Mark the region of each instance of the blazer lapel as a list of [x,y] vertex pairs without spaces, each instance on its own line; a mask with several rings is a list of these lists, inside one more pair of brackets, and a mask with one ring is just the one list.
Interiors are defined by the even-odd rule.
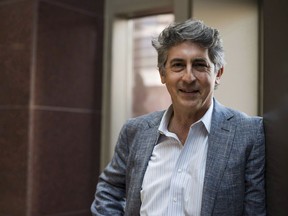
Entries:
[[139,181],[142,185],[143,178],[146,171],[147,166],[154,148],[155,144],[156,144],[159,137],[158,127],[154,127],[156,128],[150,128],[142,133],[141,138],[143,140],[142,145],[138,146],[139,148],[136,155],[136,160],[138,164],[137,165],[139,174]]
[[201,215],[204,216],[212,215],[218,187],[221,181],[230,153],[232,145],[235,132],[235,125],[231,119],[233,118],[233,114],[221,105],[215,100],[214,103],[214,109],[212,117],[211,128],[210,133],[208,139],[208,148],[205,174],[202,200]]
[[149,161],[155,145],[159,137],[158,126],[159,128],[159,123],[163,114],[163,113],[158,117],[157,117],[155,121],[150,122],[149,127],[143,130],[140,136],[137,137],[137,144],[131,153],[135,155],[131,157],[134,158],[130,175],[133,175],[133,179],[131,179],[130,189],[129,196],[129,206],[126,206],[127,215],[138,215],[141,207],[141,202],[140,193],[145,172],[146,172],[147,166]]

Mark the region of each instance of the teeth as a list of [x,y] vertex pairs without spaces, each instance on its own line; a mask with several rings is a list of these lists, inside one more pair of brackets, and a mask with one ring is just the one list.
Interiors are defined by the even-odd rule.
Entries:
[[187,93],[194,93],[199,91],[197,90],[188,90],[180,89],[180,91]]

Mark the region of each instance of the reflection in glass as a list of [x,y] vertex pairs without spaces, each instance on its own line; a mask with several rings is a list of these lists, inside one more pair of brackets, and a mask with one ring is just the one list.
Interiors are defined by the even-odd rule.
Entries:
[[133,94],[132,103],[132,117],[142,115],[154,111],[166,109],[171,104],[171,100],[165,86],[161,82],[159,74],[157,67],[157,54],[155,50],[151,44],[151,39],[156,36],[168,25],[174,20],[174,14],[165,14],[163,15],[158,15],[134,19],[132,20],[133,36],[133,64],[133,83],[132,96]]

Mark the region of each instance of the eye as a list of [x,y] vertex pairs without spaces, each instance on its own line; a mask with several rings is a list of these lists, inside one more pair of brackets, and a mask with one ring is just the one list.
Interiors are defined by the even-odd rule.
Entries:
[[170,67],[171,67],[171,70],[175,72],[179,72],[185,68],[185,64],[184,64],[180,62],[175,62],[173,63],[172,63]]
[[210,68],[210,66],[205,62],[196,62],[193,64],[193,68],[198,71],[201,72],[205,72],[209,70]]

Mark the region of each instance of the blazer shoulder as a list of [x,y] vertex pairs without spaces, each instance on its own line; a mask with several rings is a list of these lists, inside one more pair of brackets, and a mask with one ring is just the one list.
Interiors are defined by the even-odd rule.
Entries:
[[126,127],[131,128],[147,129],[153,127],[158,127],[163,116],[165,111],[158,111],[154,112],[136,117],[128,119],[125,124]]
[[223,110],[221,110],[225,113],[226,119],[226,123],[230,124],[230,126],[232,126],[236,129],[235,131],[238,138],[236,139],[243,140],[246,136],[246,138],[250,138],[248,139],[254,141],[249,143],[263,143],[264,141],[264,129],[263,118],[259,116],[252,116],[245,113],[244,112],[227,107],[223,107]]
[[248,115],[247,113],[231,108],[227,107],[224,108],[229,112],[231,116],[231,121],[232,119],[239,125],[259,125],[261,128],[263,124],[263,117],[259,116]]
[[244,112],[228,107],[225,106],[220,103],[216,100],[215,101],[215,105],[214,112],[215,110],[215,115],[220,116],[224,116],[224,118],[232,123],[233,122],[238,125],[241,124],[258,124],[262,125],[263,123],[263,118],[259,116],[253,116],[249,115]]

